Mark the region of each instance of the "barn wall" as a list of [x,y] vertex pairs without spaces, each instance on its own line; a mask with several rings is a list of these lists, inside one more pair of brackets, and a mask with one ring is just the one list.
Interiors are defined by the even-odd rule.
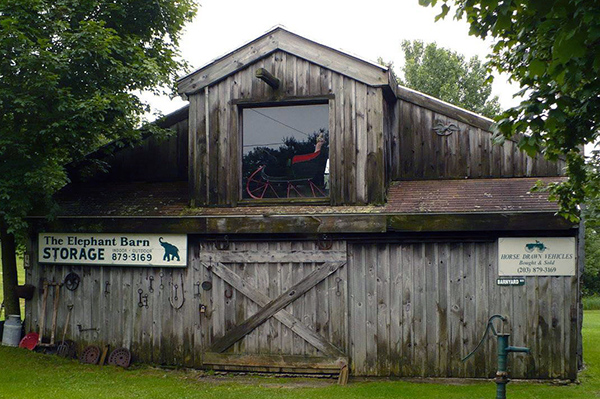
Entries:
[[[509,374],[515,378],[577,378],[577,277],[526,277],[526,285],[519,287],[497,287],[497,242],[361,243],[335,241],[332,251],[347,253],[347,264],[285,308],[307,328],[319,334],[338,348],[350,359],[350,370],[353,375],[389,376],[492,377],[495,372],[495,342],[492,338],[466,363],[459,361],[477,345],[490,315],[498,313],[508,316],[512,345],[531,347],[532,355],[511,354]],[[56,337],[62,334],[68,304],[74,305],[67,336],[82,346],[90,344],[129,348],[137,360],[155,363],[202,367],[203,352],[220,337],[258,310],[258,306],[202,265],[216,259],[214,243],[190,238],[187,269],[60,266],[39,266],[36,261],[27,272],[27,281],[41,288],[41,279],[60,282],[72,270],[83,278],[77,291],[61,290]],[[315,269],[315,262],[249,262],[226,265],[230,270],[241,276],[246,283],[273,299]],[[270,319],[233,346],[227,353],[276,354],[322,356],[320,352],[278,321]],[[318,251],[314,241],[296,242],[232,242],[230,251],[244,250],[267,256],[302,251]],[[37,289],[33,300],[26,303],[26,327],[27,331],[38,331],[41,311],[41,292]],[[48,299],[44,337],[49,337],[53,295],[51,290]],[[148,307],[139,307],[139,289],[148,297]],[[198,286],[206,280],[214,284],[208,292]],[[78,324],[84,329],[95,328],[99,331],[79,331]],[[206,313],[200,313],[200,304],[206,305]],[[174,300],[176,284],[178,299]]]
[[[166,268],[63,266],[59,265],[41,266],[34,262],[34,266],[28,270],[27,281],[37,287],[42,287],[42,280],[61,282],[70,271],[80,275],[82,281],[76,291],[61,290],[57,327],[61,339],[67,312],[67,304],[74,304],[66,338],[76,341],[81,349],[90,344],[129,348],[137,360],[151,363],[199,367],[203,365],[202,355],[218,338],[258,311],[259,306],[205,267],[202,263],[209,265],[219,260],[219,254],[246,251],[267,256],[294,253],[319,251],[315,241],[277,242],[234,242],[226,252],[215,249],[215,243],[189,239],[188,267],[184,268]],[[297,318],[304,326],[320,335],[344,353],[347,346],[347,314],[344,310],[347,302],[347,268],[342,267],[284,309]],[[321,263],[297,262],[228,263],[226,267],[243,278],[245,283],[274,299],[313,271]],[[277,320],[271,318],[234,345],[227,353],[323,356],[318,350]],[[41,288],[26,306],[27,331],[39,331],[42,305]],[[49,339],[51,332],[51,319],[54,293],[50,289],[46,308],[44,337]],[[346,254],[345,241],[336,241],[328,252],[324,251],[322,256]],[[139,290],[148,297],[148,307],[139,307],[140,297]],[[200,283],[210,281],[214,284],[210,290],[202,290]],[[78,324],[84,329],[98,327],[98,331],[79,331]],[[200,313],[200,304],[206,305],[206,313]]]
[[176,123],[169,128],[175,131],[172,135],[166,138],[149,137],[134,147],[121,148],[105,160],[109,165],[108,173],[101,173],[97,176],[97,180],[104,181],[143,181],[150,182],[181,181],[188,180],[188,122],[187,118]]
[[[400,121],[398,129],[392,130],[391,142],[398,144],[390,154],[391,174],[392,179],[436,179],[459,178],[520,177],[529,176],[558,176],[564,174],[564,160],[555,163],[544,160],[542,156],[530,157],[520,150],[514,141],[508,140],[502,145],[493,145],[491,133],[481,128],[453,118],[405,100],[399,100],[396,105],[396,114]],[[444,124],[455,123],[461,130],[446,136],[439,136],[432,128],[439,120]]]
[[381,375],[461,377],[493,377],[496,370],[495,341],[491,339],[466,363],[460,362],[479,342],[491,315],[498,313],[509,316],[511,345],[531,347],[532,355],[515,354],[509,357],[509,374],[515,378],[576,378],[577,310],[577,277],[526,277],[526,285],[518,287],[500,287],[496,285],[497,271],[497,243],[488,242],[393,244],[351,244],[348,249],[349,269],[349,331],[351,370],[356,375]]
[[[278,51],[190,97],[190,181],[196,205],[235,205],[240,197],[241,141],[239,102],[252,103],[285,103],[292,100],[317,98],[328,102],[330,109],[330,163],[331,201],[335,204],[362,204],[383,201],[385,192],[384,167],[383,89],[371,87],[281,51]],[[257,68],[265,68],[281,80],[281,88],[275,91],[253,75]]]

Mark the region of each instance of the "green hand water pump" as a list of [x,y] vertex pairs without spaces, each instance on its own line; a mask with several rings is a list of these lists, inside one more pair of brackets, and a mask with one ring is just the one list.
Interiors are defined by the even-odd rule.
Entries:
[[[496,336],[497,340],[498,357],[497,362],[498,366],[495,381],[497,386],[496,393],[496,399],[506,399],[506,384],[509,382],[507,370],[507,357],[509,353],[514,352],[530,353],[530,349],[526,347],[520,347],[510,346],[508,345],[510,334],[503,333],[503,323],[508,319],[501,315],[495,314],[489,318],[483,337],[478,344],[467,356],[462,359],[463,362],[469,359],[481,346],[487,337],[490,330]],[[492,322],[496,319],[500,319],[502,322],[499,333]]]

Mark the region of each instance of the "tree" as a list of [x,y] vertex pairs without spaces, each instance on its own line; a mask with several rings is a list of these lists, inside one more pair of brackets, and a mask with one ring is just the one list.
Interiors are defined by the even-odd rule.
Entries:
[[466,62],[464,56],[444,48],[440,48],[434,43],[425,44],[418,40],[411,42],[406,40],[401,43],[406,61],[402,69],[404,77],[399,83],[405,86],[422,92],[450,103],[489,117],[494,117],[500,113],[500,104],[497,96],[491,97],[491,83],[487,79],[488,72],[476,55]]
[[[519,147],[531,154],[542,153],[547,159],[554,160],[561,156],[566,160],[568,181],[551,185],[549,189],[553,198],[558,199],[562,214],[575,222],[579,217],[579,203],[596,204],[600,196],[600,157],[597,152],[587,159],[583,152],[583,146],[598,141],[600,116],[600,8],[595,0],[476,1],[458,0],[441,0],[441,11],[437,18],[444,18],[449,12],[452,5],[456,6],[455,19],[465,18],[469,24],[471,34],[483,38],[491,37],[493,42],[489,63],[490,68],[509,74],[511,79],[520,83],[522,89],[518,94],[526,96],[518,106],[508,109],[497,122],[497,136],[499,141],[506,137],[519,136]],[[422,5],[435,6],[439,0],[419,0]]]
[[53,194],[69,181],[64,167],[109,141],[123,138],[132,139],[141,133],[136,130],[147,107],[135,93],[145,90],[164,93],[184,64],[179,60],[177,46],[184,24],[195,15],[196,7],[192,0],[117,1],[109,0],[5,0],[0,3],[0,225],[2,245],[5,302],[7,314],[19,314],[18,300],[14,291],[17,284],[14,239],[26,226],[24,217],[35,209],[47,213],[51,208]]
[[597,229],[586,226],[585,237],[585,264],[582,281],[582,291],[584,295],[600,295],[600,235]]

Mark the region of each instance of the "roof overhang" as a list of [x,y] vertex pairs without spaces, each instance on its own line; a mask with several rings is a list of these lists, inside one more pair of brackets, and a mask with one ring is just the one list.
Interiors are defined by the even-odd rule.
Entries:
[[524,231],[537,232],[566,231],[576,229],[578,226],[550,212],[532,212],[528,213],[506,212],[492,213],[432,214],[349,214],[293,215],[218,215],[175,217],[153,217],[149,216],[109,217],[86,216],[80,217],[59,217],[52,221],[48,221],[44,218],[29,218],[34,231],[72,232],[76,231],[95,232],[108,232],[202,234],[226,234],[230,235],[243,234],[329,234],[426,233],[461,232],[493,232]]
[[262,58],[276,51],[283,51],[371,86],[382,87],[387,87],[389,92],[396,93],[397,84],[392,72],[389,68],[357,57],[321,44],[291,32],[281,27],[276,27],[263,35],[241,47],[213,61],[207,65],[181,78],[177,82],[178,93],[186,96],[196,93],[206,87],[222,80]]

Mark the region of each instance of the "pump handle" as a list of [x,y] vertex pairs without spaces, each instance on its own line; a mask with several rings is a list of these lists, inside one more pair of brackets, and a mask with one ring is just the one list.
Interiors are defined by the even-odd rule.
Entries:
[[481,339],[477,345],[468,355],[464,357],[461,361],[464,362],[472,356],[480,347],[482,345],[488,334],[489,330],[492,330],[492,333],[496,336],[498,335],[496,330],[493,324],[493,319],[494,321],[497,317],[498,318],[503,322],[507,320],[507,318],[501,315],[497,314],[491,316],[488,320],[487,324],[486,329]]

